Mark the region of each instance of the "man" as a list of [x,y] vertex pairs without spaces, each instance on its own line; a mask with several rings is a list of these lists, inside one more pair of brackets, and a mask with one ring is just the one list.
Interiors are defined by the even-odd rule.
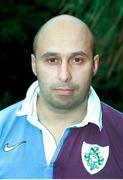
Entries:
[[35,37],[33,46],[34,54],[31,55],[32,63],[32,69],[38,80],[32,84],[29,88],[25,99],[5,109],[0,112],[0,178],[29,178],[52,178],[61,179],[68,178],[72,179],[83,178],[123,178],[123,144],[122,140],[123,134],[123,114],[103,103],[99,99],[95,91],[91,86],[91,82],[93,77],[97,72],[99,61],[99,55],[93,54],[94,44],[93,36],[86,24],[75,17],[68,15],[61,15],[51,19],[41,28],[39,30]]

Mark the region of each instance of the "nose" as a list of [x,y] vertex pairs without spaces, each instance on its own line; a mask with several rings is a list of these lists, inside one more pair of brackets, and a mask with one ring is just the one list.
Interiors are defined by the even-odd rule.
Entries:
[[59,75],[57,76],[59,76],[59,80],[62,82],[66,82],[70,81],[72,77],[71,74],[70,69],[70,65],[67,63],[62,63],[60,67]]

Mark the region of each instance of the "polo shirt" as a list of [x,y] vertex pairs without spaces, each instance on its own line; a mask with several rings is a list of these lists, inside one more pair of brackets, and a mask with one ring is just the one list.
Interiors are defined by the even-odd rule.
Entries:
[[[26,96],[25,100],[19,102],[15,104],[8,107],[0,112],[0,179],[53,179],[70,179],[103,178],[123,178],[123,144],[122,140],[123,134],[123,114],[117,111],[104,103],[100,103],[100,101],[92,87],[90,90],[88,102],[87,114],[80,124],[76,124],[69,127],[65,130],[57,146],[54,142],[53,137],[49,135],[49,131],[44,134],[45,129],[41,123],[39,123],[38,118],[36,120],[36,99],[37,95],[34,93],[38,87],[35,82],[29,89]],[[49,139],[51,142],[51,146],[53,142],[54,146],[50,156],[48,158],[48,147],[50,152],[51,147],[45,144],[49,143]],[[31,88],[34,88],[34,90],[31,97]],[[98,105],[98,113],[96,113],[96,108],[97,103]]]

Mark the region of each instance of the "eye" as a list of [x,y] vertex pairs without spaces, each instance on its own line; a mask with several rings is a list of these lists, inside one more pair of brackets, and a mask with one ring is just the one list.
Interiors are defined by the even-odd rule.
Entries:
[[74,57],[72,61],[73,64],[80,64],[84,61],[83,57]]
[[58,58],[57,60],[54,56],[53,58],[48,58],[47,61],[49,64],[53,65],[58,63]]

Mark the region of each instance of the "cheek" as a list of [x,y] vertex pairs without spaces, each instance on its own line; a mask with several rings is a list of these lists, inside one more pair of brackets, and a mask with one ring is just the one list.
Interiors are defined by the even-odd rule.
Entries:
[[52,87],[52,83],[53,85],[56,81],[57,76],[55,72],[56,71],[49,70],[51,69],[47,70],[46,70],[42,68],[38,68],[37,71],[37,77],[39,81],[41,86],[43,87],[41,88],[45,87],[46,88],[50,88],[51,85]]
[[92,67],[88,66],[86,67],[81,67],[77,69],[74,69],[73,74],[73,81],[78,82],[82,82],[80,83],[84,82],[87,82],[91,80],[93,75],[93,71]]
[[58,75],[56,74],[58,73],[57,70],[57,68],[51,67],[47,65],[43,64],[38,64],[37,67],[37,71],[38,75],[44,77],[46,80],[49,76],[49,79],[51,76],[51,78]]

